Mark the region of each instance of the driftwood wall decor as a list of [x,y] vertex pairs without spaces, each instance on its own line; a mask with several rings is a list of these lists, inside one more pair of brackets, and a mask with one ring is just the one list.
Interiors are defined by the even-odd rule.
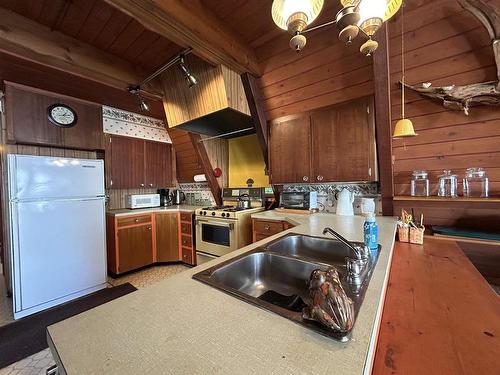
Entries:
[[492,44],[494,56],[497,68],[497,81],[495,81],[458,86],[454,85],[439,87],[432,87],[432,83],[424,83],[420,85],[409,85],[405,84],[406,87],[417,92],[423,96],[442,101],[444,106],[449,109],[456,110],[463,110],[466,115],[468,115],[470,107],[480,105],[500,105],[500,10],[493,6],[486,3],[482,0],[457,0],[463,8],[469,11],[480,20],[487,30],[492,40]]

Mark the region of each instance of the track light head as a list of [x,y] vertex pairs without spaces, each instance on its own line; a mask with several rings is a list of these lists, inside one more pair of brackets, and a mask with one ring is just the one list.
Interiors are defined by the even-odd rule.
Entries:
[[184,76],[187,84],[189,88],[195,86],[198,82],[195,76],[192,75],[190,71],[187,67],[184,62],[184,57],[182,54],[179,58],[179,65],[178,63],[179,68]]

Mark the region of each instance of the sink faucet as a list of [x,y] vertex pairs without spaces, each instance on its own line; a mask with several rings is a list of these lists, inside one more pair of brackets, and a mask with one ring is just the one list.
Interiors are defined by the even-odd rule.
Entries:
[[326,227],[323,231],[323,235],[327,234],[327,233],[331,235],[336,238],[345,245],[351,250],[351,258],[358,260],[365,260],[369,258],[370,253],[369,249],[365,246],[360,245],[356,245],[352,243],[346,239],[341,235],[330,227]]

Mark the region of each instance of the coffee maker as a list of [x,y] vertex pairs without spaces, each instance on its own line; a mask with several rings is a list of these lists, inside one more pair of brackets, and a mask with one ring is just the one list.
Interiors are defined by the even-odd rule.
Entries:
[[157,192],[160,196],[160,206],[171,206],[172,204],[172,198],[170,194],[170,189],[162,188],[163,189],[158,189]]

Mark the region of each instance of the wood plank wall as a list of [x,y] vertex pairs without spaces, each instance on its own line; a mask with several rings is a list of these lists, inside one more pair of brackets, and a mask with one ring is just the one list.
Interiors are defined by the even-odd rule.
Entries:
[[[459,193],[462,194],[462,180],[466,167],[484,167],[490,178],[490,194],[500,195],[500,109],[495,107],[472,107],[469,117],[458,111],[451,111],[444,108],[441,103],[422,98],[413,92],[408,92],[406,102],[406,116],[412,120],[418,136],[410,139],[393,141],[393,150],[395,195],[409,195],[412,170],[423,169],[430,171],[431,194],[437,194],[437,177],[445,169],[452,169],[459,176]],[[405,18],[406,81],[412,85],[430,81],[435,86],[468,84],[496,80],[496,71],[491,43],[486,30],[473,15],[462,9],[456,0],[421,0],[407,2]],[[463,207],[443,202],[438,205],[422,203],[417,206],[427,214],[427,223],[446,225],[459,225],[467,216],[469,225],[472,219],[490,221],[495,207],[487,208],[469,204]],[[392,114],[393,124],[401,117],[401,92],[397,83],[401,78],[401,12],[389,25]],[[403,206],[408,208],[408,203],[395,203],[394,213],[398,214]],[[500,219],[498,214],[492,216],[498,225]]]
[[[256,53],[263,73],[260,82],[267,116],[269,120],[318,108],[370,95],[374,93],[372,62],[371,58],[367,58],[358,52],[362,37],[348,47],[338,40],[336,30],[333,26],[307,34],[308,41],[305,49],[298,54],[289,47],[289,35],[284,32],[277,37],[258,47]],[[331,2],[323,12],[325,17],[331,17],[330,8],[337,6]]]

